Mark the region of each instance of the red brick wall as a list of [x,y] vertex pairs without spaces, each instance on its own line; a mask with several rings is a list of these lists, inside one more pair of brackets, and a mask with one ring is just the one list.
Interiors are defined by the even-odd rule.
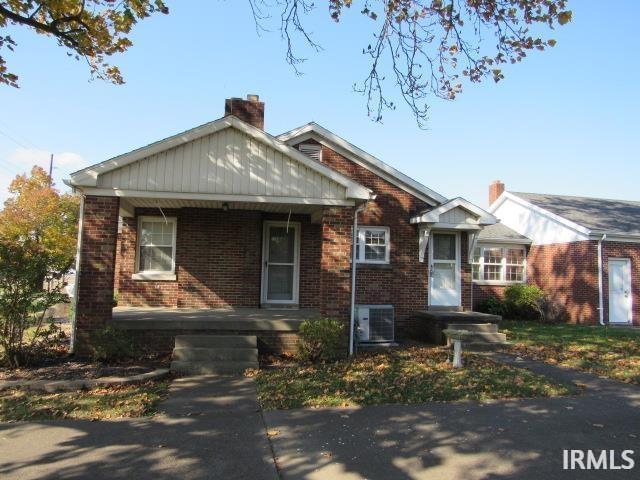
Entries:
[[[149,281],[131,280],[135,270],[137,218],[125,218],[121,236],[121,262],[119,288],[119,306],[158,306],[190,308],[259,307],[260,301],[263,221],[268,220],[286,220],[286,216],[253,211],[184,208],[177,210],[164,210],[165,215],[177,217],[176,260],[176,281]],[[311,224],[309,215],[292,215],[291,221],[301,223],[300,306],[304,308],[319,308],[320,226]],[[136,215],[158,215],[158,211],[151,209],[136,209]]]
[[114,197],[86,196],[84,202],[80,272],[78,278],[78,297],[75,315],[76,329],[75,352],[80,355],[85,355],[91,353],[90,343],[92,334],[96,331],[102,329],[112,315],[118,216],[119,210],[119,199]]
[[630,259],[631,263],[631,284],[632,306],[632,320],[634,325],[640,325],[640,244],[604,241],[602,246],[603,266],[603,296],[604,318],[608,322],[609,308],[609,291],[608,262],[609,258],[619,258]]
[[527,259],[527,281],[538,286],[556,302],[565,307],[571,323],[594,324],[598,322],[598,281],[597,258],[597,242],[591,241],[583,241],[571,243],[546,245],[535,245],[530,248]]
[[[350,178],[373,191],[377,196],[359,216],[358,221],[360,226],[383,226],[390,227],[391,254],[389,265],[358,264],[356,295],[356,304],[394,304],[400,324],[402,317],[415,310],[426,308],[428,295],[428,265],[418,261],[418,234],[417,227],[409,223],[411,216],[427,208],[427,204],[363,167],[325,146],[322,146],[322,163]],[[316,143],[311,140],[307,140],[302,143]]]
[[[598,281],[597,258],[597,242],[591,241],[531,246],[527,256],[527,282],[538,286],[558,305],[564,310],[571,323],[588,324],[594,324],[598,322]],[[503,298],[505,286],[491,285],[474,285],[474,305],[491,296]]]
[[346,320],[350,317],[351,289],[351,258],[353,219],[354,212],[353,208],[335,207],[337,208],[324,208],[322,218],[322,225],[320,253],[320,281],[319,285],[320,299],[320,311],[324,315]]

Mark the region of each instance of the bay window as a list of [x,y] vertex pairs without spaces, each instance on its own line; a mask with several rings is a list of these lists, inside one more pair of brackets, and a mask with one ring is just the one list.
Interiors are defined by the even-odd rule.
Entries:
[[472,277],[474,281],[481,282],[510,283],[521,283],[525,281],[526,257],[526,252],[525,247],[517,246],[479,246],[474,251],[472,261]]

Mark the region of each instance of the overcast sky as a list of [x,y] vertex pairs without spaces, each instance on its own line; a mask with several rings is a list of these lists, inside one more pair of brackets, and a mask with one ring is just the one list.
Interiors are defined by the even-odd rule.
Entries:
[[398,110],[386,113],[382,125],[367,119],[364,99],[352,90],[352,85],[366,76],[367,63],[361,52],[369,41],[371,26],[355,7],[338,25],[329,20],[323,1],[308,23],[323,51],[311,54],[298,77],[284,61],[284,45],[276,31],[257,35],[246,2],[167,1],[172,13],[145,20],[135,29],[133,48],[117,59],[128,84],[116,87],[99,81],[89,82],[86,66],[70,58],[52,39],[17,29],[10,32],[18,44],[14,54],[3,53],[13,71],[20,75],[20,89],[0,86],[0,200],[6,198],[9,180],[35,163],[48,166],[50,152],[55,154],[55,178],[59,186],[68,173],[222,116],[225,98],[256,93],[266,102],[266,130],[275,135],[313,120],[447,197],[461,196],[486,207],[488,183],[501,178],[511,190],[598,196],[640,200],[637,184],[640,177],[640,95],[638,91],[640,38],[637,34],[640,3],[632,0],[611,2],[606,9],[600,0],[571,1],[574,22],[552,34],[559,42],[551,51],[533,54],[521,65],[505,69],[506,79],[497,85],[490,80],[480,85],[468,86],[455,102],[433,100],[428,130],[419,130],[409,111],[400,104]]

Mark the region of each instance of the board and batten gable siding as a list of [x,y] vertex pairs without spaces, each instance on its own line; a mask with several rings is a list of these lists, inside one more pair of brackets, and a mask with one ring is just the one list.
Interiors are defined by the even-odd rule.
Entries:
[[460,207],[456,207],[441,214],[438,222],[445,223],[458,224],[462,223],[475,224],[477,223],[478,218],[471,213]]
[[529,238],[537,245],[545,245],[589,240],[589,235],[570,228],[551,216],[515,201],[510,198],[506,198],[492,213],[506,226]]
[[345,187],[240,131],[232,128],[222,130],[100,175],[97,184],[98,188],[145,191],[216,194],[259,195],[343,200],[346,196]]

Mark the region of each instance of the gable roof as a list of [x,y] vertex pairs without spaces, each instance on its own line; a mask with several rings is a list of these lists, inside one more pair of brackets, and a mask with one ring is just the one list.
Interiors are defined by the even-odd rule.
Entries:
[[[497,218],[490,213],[461,197],[457,197],[446,202],[436,207],[426,210],[411,218],[411,223],[435,223],[442,222],[442,216],[449,212],[453,212],[460,209],[471,214],[473,218],[472,221],[477,225],[491,225],[497,222]],[[447,223],[469,223],[468,218],[458,219],[452,218],[447,220]]]
[[325,145],[358,164],[372,171],[384,179],[431,205],[436,205],[446,202],[447,198],[406,175],[325,128],[313,121],[307,124],[279,135],[278,139],[290,145],[311,138]]
[[634,201],[606,199],[599,198],[518,192],[508,192],[511,194],[536,206],[581,226],[593,232],[606,232],[630,235],[640,235],[640,202]]
[[306,168],[344,187],[348,198],[359,199],[370,199],[371,191],[358,183],[332,169],[313,160],[292,147],[259,129],[233,116],[227,116],[194,128],[105,161],[72,173],[68,182],[73,187],[94,187],[99,186],[98,177],[106,177],[109,173],[126,167],[136,162],[146,160],[153,156],[182,146],[188,143],[230,128],[241,132],[256,141],[271,148],[276,151],[302,165]]
[[501,223],[497,223],[486,227],[480,231],[478,238],[478,242],[485,243],[489,243],[493,242],[497,243],[532,244],[532,240]]

